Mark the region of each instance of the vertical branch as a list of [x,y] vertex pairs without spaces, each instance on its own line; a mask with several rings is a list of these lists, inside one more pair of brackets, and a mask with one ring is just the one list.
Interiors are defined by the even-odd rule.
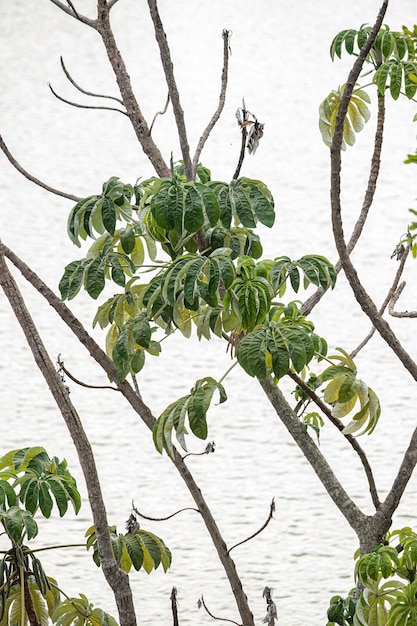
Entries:
[[179,94],[175,79],[169,46],[159,13],[157,4],[157,0],[148,0],[150,13],[154,26],[156,39],[160,50],[160,55],[168,87],[170,97],[172,104],[178,132],[186,176],[188,180],[192,180],[193,176],[193,172],[183,110],[181,106]]
[[224,107],[226,95],[228,76],[228,67],[230,48],[230,40],[231,32],[225,29],[222,33],[223,41],[223,66],[221,82],[221,90],[219,98],[219,105],[202,135],[200,139],[193,159],[192,168],[193,172],[192,173],[193,179],[195,178],[198,162],[203,148],[214,126],[218,120]]
[[127,114],[133,126],[136,135],[142,147],[144,152],[154,167],[159,177],[162,176],[170,177],[170,170],[163,158],[159,149],[151,137],[147,123],[139,106],[133,91],[129,75],[127,72],[123,58],[118,48],[110,25],[109,12],[109,6],[105,0],[98,0],[98,16],[96,22],[96,28],[102,38],[107,54],[108,58],[113,69]]
[[108,528],[107,517],[92,449],[75,408],[72,404],[67,391],[54,366],[45,348],[16,283],[13,278],[5,262],[4,255],[0,248],[0,284],[9,302],[23,331],[36,363],[45,379],[65,422],[73,440],[80,461],[87,487],[98,542],[103,573],[114,594],[119,614],[120,626],[136,626],[136,619],[131,591],[128,576],[118,566],[113,553]]

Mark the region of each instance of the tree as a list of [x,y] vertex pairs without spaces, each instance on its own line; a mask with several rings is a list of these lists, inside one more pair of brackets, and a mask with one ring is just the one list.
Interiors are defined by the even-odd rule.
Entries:
[[[152,429],[157,450],[167,452],[185,482],[206,525],[230,583],[243,624],[253,624],[252,613],[228,547],[186,463],[187,429],[200,439],[207,438],[207,416],[214,393],[219,394],[220,402],[225,402],[227,384],[208,375],[194,382],[190,393],[170,403],[157,420],[142,399],[135,377],[150,357],[161,352],[161,342],[154,339],[162,327],[168,335],[176,328],[188,337],[194,319],[200,339],[213,335],[225,339],[244,371],[257,379],[270,403],[310,463],[325,488],[358,537],[364,555],[383,540],[417,460],[413,435],[390,493],[381,503],[369,463],[354,434],[359,428],[371,433],[375,429],[380,411],[378,396],[358,375],[355,363],[346,351],[327,354],[327,341],[315,333],[312,320],[315,303],[336,283],[336,272],[342,267],[363,310],[414,380],[417,367],[359,281],[350,254],[362,231],[377,183],[383,127],[385,90],[388,85],[392,96],[397,98],[402,88],[409,99],[415,94],[415,31],[395,32],[381,28],[388,2],[384,3],[374,27],[345,31],[335,38],[331,52],[339,57],[343,48],[358,55],[344,87],[322,102],[321,127],[324,138],[331,146],[331,198],[333,229],[340,262],[335,269],[325,256],[310,253],[293,260],[285,255],[262,261],[262,246],[254,229],[259,222],[270,228],[274,220],[274,199],[263,182],[239,175],[246,150],[255,153],[264,128],[243,102],[237,113],[242,135],[242,150],[231,182],[213,181],[209,170],[199,164],[202,149],[224,106],[230,48],[230,31],[223,31],[223,67],[219,105],[202,136],[195,154],[191,153],[169,50],[156,2],[148,0],[176,124],[182,156],[181,163],[166,163],[135,98],[123,60],[117,48],[108,16],[117,2],[97,1],[97,18],[86,18],[74,7],[54,0],[54,4],[74,19],[94,29],[101,36],[120,89],[118,104],[131,122],[137,138],[158,175],[131,185],[111,176],[100,192],[83,199],[64,193],[77,203],[70,213],[68,232],[74,243],[92,236],[96,239],[85,257],[67,265],[60,283],[61,298],[72,300],[83,286],[94,300],[101,294],[108,278],[124,291],[101,304],[94,321],[104,328],[110,324],[106,356],[60,299],[4,244],[1,250],[57,312],[92,355],[147,426]],[[102,567],[117,600],[121,624],[133,622],[134,610],[127,579],[116,566],[102,504],[97,505],[97,484],[91,470],[92,457],[75,410],[59,376],[55,372],[11,276],[3,260],[1,283],[9,298],[70,431],[83,467],[93,513]],[[349,243],[345,241],[340,216],[340,158],[343,141],[349,144],[368,118],[367,95],[355,86],[366,60],[374,67],[379,103],[374,153],[365,203]],[[343,433],[362,461],[376,514],[366,515],[342,487],[314,438],[323,422],[318,410]],[[397,289],[406,258],[415,243],[410,233],[399,243],[398,254],[401,265],[383,309],[399,295]],[[319,289],[301,308],[289,300],[281,305],[287,286],[298,294],[302,281]],[[144,266],[145,244],[156,274],[147,284],[137,283],[136,273]],[[288,376],[295,382],[298,405],[295,411],[277,383]],[[351,424],[345,430],[339,419],[356,410]],[[317,358],[322,373],[308,377],[307,372]],[[319,409],[304,416],[304,406],[312,401]],[[162,265],[158,263],[157,245],[168,255]],[[21,168],[3,142],[3,150],[16,167]],[[77,89],[71,75],[63,64],[64,73]],[[273,610],[270,595],[266,594],[272,620]],[[134,388],[125,380],[132,373]],[[173,447],[174,430],[180,447]],[[325,386],[323,399],[316,392]],[[366,586],[366,575],[359,582]]]

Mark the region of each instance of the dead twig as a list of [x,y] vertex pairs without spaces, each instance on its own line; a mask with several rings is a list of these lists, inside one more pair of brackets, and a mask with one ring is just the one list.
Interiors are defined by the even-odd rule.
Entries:
[[261,528],[251,535],[245,539],[236,544],[229,549],[228,550],[228,555],[235,548],[247,542],[255,537],[261,533],[267,526],[273,517],[273,513],[275,512],[275,499],[273,498],[270,505],[270,511],[268,517],[266,521],[261,527]]
[[26,178],[35,184],[46,190],[51,193],[71,200],[77,202],[81,200],[81,198],[72,194],[67,193],[52,187],[35,177],[22,167],[20,164],[11,153],[7,147],[1,135],[0,136],[0,148],[8,159],[14,168],[18,171]]
[[274,626],[275,622],[278,618],[276,605],[272,598],[272,588],[266,586],[263,591],[262,596],[266,599],[267,609],[267,613],[265,617],[262,621],[270,626]]
[[84,94],[88,96],[100,98],[110,99],[115,101],[119,103],[124,106],[122,100],[114,96],[110,96],[87,91],[77,84],[68,71],[64,63],[62,55],[60,59],[61,66],[64,73],[69,82],[79,91]]
[[200,456],[209,454],[214,452],[215,450],[215,442],[213,441],[214,442],[209,442],[203,452],[197,453],[188,453],[183,456],[183,460],[188,457],[191,456]]
[[57,358],[58,372],[62,377],[62,373],[63,373],[74,382],[80,386],[87,388],[94,389],[110,389],[117,392],[120,392],[120,389],[109,385],[105,385],[101,386],[97,385],[91,385],[83,382],[74,377],[69,371],[65,368],[64,363],[61,359],[60,353]]
[[173,626],[179,626],[178,613],[177,591],[175,585],[172,589],[170,598],[171,600],[171,606],[173,617]]
[[72,3],[67,0],[67,5],[59,0],[50,0],[50,2],[75,19],[86,24],[87,25],[93,28],[96,28],[96,20],[94,20],[77,12],[74,7]]
[[78,108],[89,109],[102,110],[106,110],[115,111],[127,116],[127,113],[115,107],[111,107],[95,105],[85,105],[74,102],[66,99],[61,96],[53,89],[51,84],[48,82],[48,86],[54,96],[59,100],[71,106]]
[[234,624],[237,626],[242,626],[242,625],[235,621],[227,618],[223,618],[215,616],[210,612],[205,603],[203,596],[199,599],[197,604],[198,608],[199,608],[203,607],[211,618],[217,620],[223,621]]
[[179,510],[165,517],[158,518],[154,517],[147,516],[142,513],[135,507],[134,502],[132,502],[132,508],[135,513],[140,517],[144,519],[146,519],[150,521],[166,521],[177,515],[182,512],[189,510],[194,511],[200,513],[199,509],[192,507],[186,507]]

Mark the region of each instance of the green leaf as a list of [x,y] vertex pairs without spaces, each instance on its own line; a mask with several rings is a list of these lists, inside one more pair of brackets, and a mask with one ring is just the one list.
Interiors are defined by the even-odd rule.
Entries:
[[243,337],[239,342],[236,349],[236,355],[239,363],[250,376],[262,379],[266,377],[267,370],[266,365],[266,353],[267,349],[266,340],[266,333],[264,329],[260,329],[252,332]]
[[97,298],[103,290],[105,286],[105,276],[103,262],[101,258],[96,258],[87,268],[85,272],[85,288],[88,293],[93,299],[97,299]]
[[185,199],[184,228],[190,233],[194,233],[204,226],[203,202],[197,190],[194,186],[188,186]]
[[[128,226],[126,229],[122,229],[119,231],[120,241],[122,247],[125,253],[128,254],[132,253],[135,247],[136,243],[136,239],[134,230],[132,226]],[[138,238],[139,242],[141,240]]]
[[36,522],[33,518],[32,514],[28,511],[20,509],[18,506],[12,506],[3,514],[2,519],[5,528],[8,535],[12,538],[15,543],[19,543],[22,538],[23,532],[26,531],[27,539],[29,540],[37,536],[38,531],[38,527]]
[[53,506],[53,502],[47,485],[48,484],[41,480],[39,491],[39,506],[44,517],[49,518],[51,514]]
[[236,181],[232,181],[229,190],[232,208],[236,216],[243,225],[249,228],[255,228],[256,224],[250,200],[244,184],[244,179],[239,179]]
[[101,212],[103,225],[107,232],[108,232],[112,235],[114,235],[116,223],[116,207],[114,201],[108,197],[104,197],[102,203],[102,207]]

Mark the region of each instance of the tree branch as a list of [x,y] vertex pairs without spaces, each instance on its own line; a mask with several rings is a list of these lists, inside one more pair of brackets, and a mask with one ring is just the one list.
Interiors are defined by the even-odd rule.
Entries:
[[51,193],[55,194],[68,199],[78,202],[81,198],[67,193],[54,188],[48,185],[35,177],[22,167],[19,163],[10,152],[7,147],[1,135],[0,136],[0,148],[8,159],[14,168],[18,171],[26,178],[37,185]]
[[398,288],[393,295],[391,301],[389,305],[389,314],[394,317],[401,318],[417,318],[417,311],[408,311],[398,312],[394,310],[395,305],[397,302],[402,292],[406,285],[403,281],[398,287]]
[[358,535],[365,522],[366,517],[353,501],[338,480],[326,459],[308,434],[303,429],[302,424],[278,387],[273,385],[272,378],[268,377],[264,380],[258,379],[261,386],[275,411],[308,461],[329,495],[353,529]]
[[[50,83],[48,83],[48,86],[53,95],[59,100],[69,105],[77,108],[92,109],[97,109],[104,110],[115,111],[127,116],[127,113],[115,107],[110,107],[95,105],[97,106],[91,105],[85,105],[70,101],[57,94]],[[101,96],[104,97],[106,96]]]
[[91,447],[82,425],[81,421],[69,397],[68,393],[45,348],[18,288],[5,262],[4,251],[0,246],[0,284],[21,326],[36,363],[45,379],[66,424],[76,448],[85,479],[99,546],[101,564],[105,578],[113,591],[119,613],[121,626],[136,626],[136,619],[132,595],[127,574],[119,569],[113,553],[108,527],[107,516],[102,496],[100,484]]
[[400,501],[407,485],[412,475],[414,469],[417,463],[417,427],[413,433],[408,447],[406,451],[398,472],[391,489],[381,507],[385,514],[389,516],[392,516]]
[[148,126],[134,94],[129,76],[122,56],[118,48],[110,25],[109,14],[109,5],[103,0],[98,0],[98,14],[96,27],[101,37],[118,84],[124,107],[133,127],[138,140],[141,145],[144,152],[155,169],[158,175],[162,177],[171,177],[170,169],[164,160],[159,149],[151,137]]
[[68,6],[59,0],[50,0],[50,2],[75,19],[76,19],[93,28],[96,28],[96,21],[81,14],[76,11],[72,5]]
[[[379,310],[379,314],[382,316],[386,309],[389,304],[389,313],[390,311],[392,301],[397,290],[398,284],[404,269],[405,263],[409,253],[410,249],[409,247],[406,247],[401,255],[400,264],[398,268],[393,282],[384,301]],[[369,341],[375,333],[375,327],[372,327],[371,331],[368,334],[362,341],[350,354],[351,358],[354,358],[359,352]]]
[[225,29],[222,31],[223,45],[223,65],[221,81],[221,89],[219,99],[219,104],[214,114],[199,140],[192,165],[192,178],[195,178],[198,162],[205,143],[219,118],[224,107],[226,96],[228,77],[228,68],[230,48],[230,42],[231,32]]
[[[376,509],[380,507],[380,502],[372,470],[366,455],[356,438],[349,434],[344,436],[345,438],[356,452],[362,464],[367,478],[372,501]],[[343,434],[344,425],[337,418],[333,417],[331,410],[329,408],[317,395],[295,372],[289,371],[288,374],[304,392],[326,416],[333,425]]]
[[273,517],[273,513],[275,512],[275,502],[274,498],[273,498],[270,505],[270,509],[269,514],[266,521],[265,522],[259,529],[248,537],[232,546],[233,547],[229,548],[228,553],[229,553],[235,548],[249,541],[254,538],[258,535],[266,528]]
[[344,237],[341,213],[340,193],[341,189],[340,179],[341,165],[341,149],[343,138],[344,121],[346,117],[348,105],[357,79],[382,23],[388,4],[388,0],[384,0],[383,4],[375,24],[350,73],[341,99],[336,118],[335,130],[331,146],[331,200],[333,233],[336,246],[343,269],[356,299],[364,312],[369,318],[380,334],[415,380],[417,380],[417,365],[404,348],[389,325],[380,315],[375,304],[363,286],[350,259]]
[[88,96],[100,98],[110,99],[115,101],[123,105],[123,101],[117,97],[100,94],[94,93],[95,92],[90,92],[84,89],[77,84],[68,71],[64,63],[62,55],[60,59],[61,66],[66,77],[71,84],[79,91],[84,94]]
[[188,181],[193,179],[193,172],[183,110],[181,106],[179,92],[176,84],[169,46],[157,6],[157,0],[148,0],[148,4],[155,31],[155,36],[160,50],[160,54],[163,67],[176,122],[181,149],[185,172]]
[[243,626],[236,621],[226,618],[217,617],[210,612],[205,603],[203,596],[201,596],[198,603],[198,607],[201,608],[201,605],[202,606],[210,617],[215,620],[223,621],[234,624],[237,626]]

